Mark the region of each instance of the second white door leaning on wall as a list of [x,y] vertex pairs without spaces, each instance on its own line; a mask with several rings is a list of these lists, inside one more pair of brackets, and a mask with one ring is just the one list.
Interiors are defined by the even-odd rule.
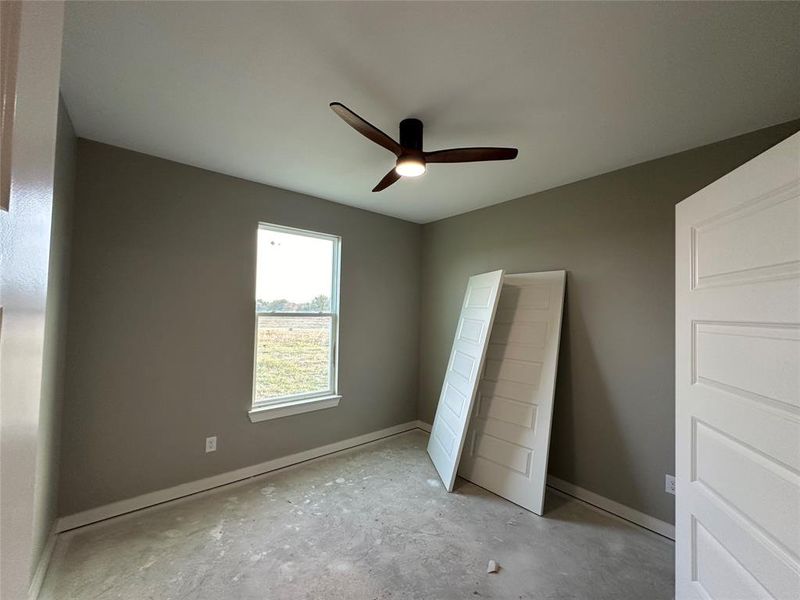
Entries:
[[544,496],[565,283],[565,271],[505,275],[483,372],[459,470],[462,477],[540,515],[543,511]]
[[492,328],[498,298],[503,279],[503,270],[470,277],[464,299],[436,413],[428,445],[428,452],[448,492],[453,490],[454,484],[478,382],[483,366],[488,341]]

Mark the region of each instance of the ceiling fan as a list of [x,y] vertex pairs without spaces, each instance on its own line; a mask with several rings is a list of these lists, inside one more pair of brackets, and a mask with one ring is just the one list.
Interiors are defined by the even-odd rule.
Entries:
[[372,191],[377,192],[384,190],[402,177],[415,177],[424,174],[428,163],[451,163],[508,160],[515,159],[519,151],[515,148],[477,147],[448,149],[429,152],[422,151],[423,122],[415,118],[408,118],[400,121],[400,144],[395,140],[339,102],[332,102],[329,107],[349,125],[364,136],[398,156],[396,166],[385,175]]

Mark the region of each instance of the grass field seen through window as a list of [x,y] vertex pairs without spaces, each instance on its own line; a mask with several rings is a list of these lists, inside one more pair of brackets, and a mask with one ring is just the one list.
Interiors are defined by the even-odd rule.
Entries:
[[258,316],[258,329],[256,367],[256,402],[268,400],[278,397],[329,390],[329,363],[331,316],[311,317],[288,317]]

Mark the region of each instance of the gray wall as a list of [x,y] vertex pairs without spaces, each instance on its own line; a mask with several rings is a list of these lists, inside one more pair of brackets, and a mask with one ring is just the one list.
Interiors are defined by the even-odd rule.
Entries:
[[[70,287],[70,304],[59,513],[64,515],[278,457],[414,419],[432,420],[467,276],[502,266],[510,273],[565,268],[569,272],[550,465],[551,474],[666,521],[673,521],[673,498],[664,493],[664,474],[674,472],[673,330],[674,204],[799,129],[796,121],[427,225],[419,225],[80,139]],[[256,222],[264,221],[338,234],[343,237],[340,387],[344,398],[339,408],[253,424],[246,418],[251,394]],[[219,451],[205,455],[202,442],[207,435],[219,435]]]
[[39,440],[37,452],[36,489],[34,521],[34,556],[38,557],[43,551],[57,514],[58,501],[59,446],[64,387],[69,264],[76,165],[77,142],[69,115],[61,98],[58,107],[58,123],[55,154],[55,164],[47,294],[45,316],[44,345],[44,359],[41,398],[39,412]]
[[[63,423],[60,513],[64,515],[282,456],[415,419],[418,393],[418,348],[420,225],[89,141],[79,140],[73,252],[71,266],[67,391]],[[343,399],[337,408],[253,424],[248,420],[253,362],[256,226],[261,221],[342,235],[342,248],[339,382]],[[218,451],[205,455],[204,438],[218,435]]]
[[567,269],[568,278],[549,470],[553,475],[670,523],[674,520],[673,497],[664,493],[664,474],[674,472],[674,204],[798,130],[800,120],[578,182],[423,226],[421,342],[419,419],[432,421],[468,275],[500,268],[515,272]]

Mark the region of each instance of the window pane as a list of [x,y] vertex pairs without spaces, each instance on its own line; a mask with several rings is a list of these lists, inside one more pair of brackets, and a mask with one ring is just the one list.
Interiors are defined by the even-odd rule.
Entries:
[[258,232],[258,265],[256,295],[256,312],[331,312],[333,253],[335,243],[331,240],[260,228]]
[[330,362],[332,317],[294,317],[258,316],[257,321],[258,328],[257,339],[255,401],[260,402],[283,396],[330,391]]

